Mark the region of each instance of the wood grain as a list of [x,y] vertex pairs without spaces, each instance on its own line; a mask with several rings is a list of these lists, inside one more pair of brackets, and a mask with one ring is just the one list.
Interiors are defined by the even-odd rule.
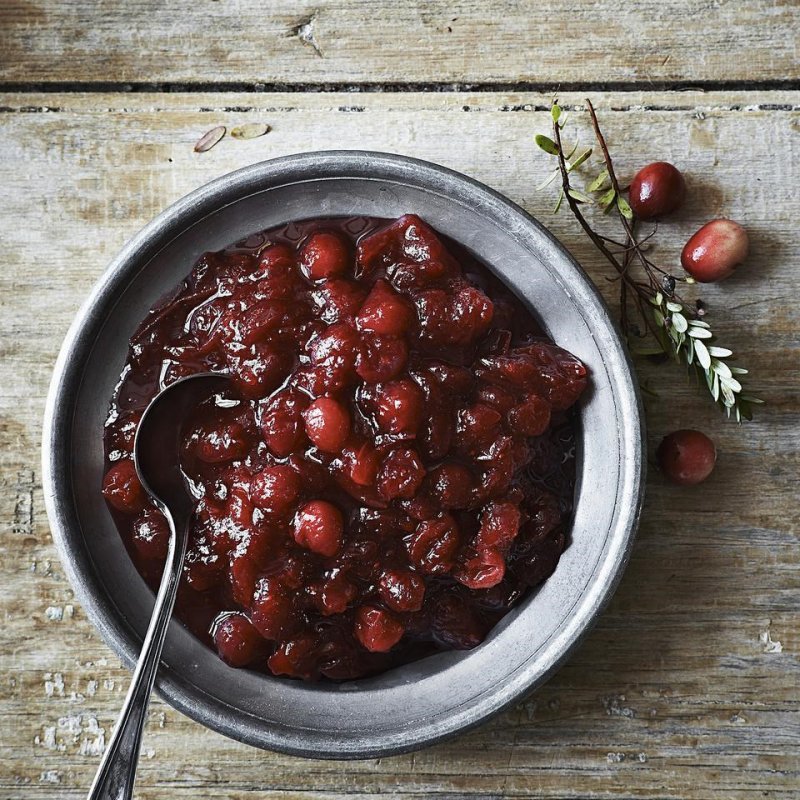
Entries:
[[[741,427],[724,421],[674,367],[643,367],[642,379],[662,397],[648,408],[650,445],[672,428],[692,425],[711,433],[720,448],[719,468],[706,484],[689,490],[668,487],[651,471],[644,519],[630,566],[609,609],[567,666],[535,696],[468,736],[412,755],[346,764],[296,759],[252,750],[203,729],[156,699],[151,709],[138,785],[139,798],[375,798],[379,796],[454,798],[797,798],[800,775],[800,580],[798,489],[800,333],[795,301],[800,265],[796,239],[800,205],[800,92],[772,92],[762,107],[751,93],[636,93],[593,95],[622,175],[657,157],[685,168],[690,187],[688,206],[659,230],[655,257],[672,266],[686,237],[705,220],[723,213],[745,223],[752,235],[752,256],[736,277],[702,292],[720,336],[753,371],[753,382],[768,402],[754,423]],[[545,221],[583,263],[613,305],[615,286],[605,283],[603,266],[568,215],[551,216],[552,195],[533,191],[550,163],[533,147],[532,134],[546,128],[549,96],[534,94],[112,94],[8,95],[0,101],[0,179],[7,202],[0,223],[0,565],[0,798],[83,798],[127,685],[128,674],[101,641],[76,601],[56,557],[43,509],[38,449],[45,391],[60,340],[84,296],[123,242],[166,205],[212,177],[264,158],[316,148],[365,147],[411,154],[461,170],[499,189]],[[209,127],[266,121],[274,130],[258,140],[224,140],[206,154],[193,153],[193,144]],[[589,138],[584,113],[572,111],[573,125]],[[583,96],[566,94],[564,105],[579,106]]]
[[101,3],[91,0],[50,3],[39,0],[5,0],[0,6],[0,73],[5,81],[164,82],[195,83],[243,82],[264,84],[441,82],[480,83],[529,81],[540,85],[594,82],[677,83],[796,80],[800,74],[797,57],[800,8],[794,0],[640,0],[621,3],[581,1],[544,4],[530,0],[471,0],[456,2],[441,0],[269,0],[127,0],[123,3]]

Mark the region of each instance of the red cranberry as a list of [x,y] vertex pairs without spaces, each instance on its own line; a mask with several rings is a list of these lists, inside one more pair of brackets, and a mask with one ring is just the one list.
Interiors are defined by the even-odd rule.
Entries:
[[250,494],[254,504],[264,510],[271,513],[284,514],[291,510],[300,495],[301,489],[301,479],[298,473],[290,467],[285,465],[274,465],[265,468],[254,476],[251,483]]
[[308,503],[299,511],[295,519],[294,528],[294,538],[299,545],[307,549],[324,556],[331,557],[336,554],[341,546],[344,526],[342,515],[338,508],[331,503],[321,500],[316,500]]
[[257,585],[251,611],[251,621],[260,634],[267,640],[279,640],[284,638],[296,625],[294,606],[290,597],[284,588],[275,580],[271,578],[261,578]]
[[700,483],[709,477],[714,468],[716,460],[716,449],[712,440],[700,431],[687,429],[671,433],[663,439],[657,450],[657,460],[664,475],[675,484],[687,486]]
[[318,676],[316,661],[318,644],[314,635],[305,633],[287,641],[280,643],[274,653],[268,660],[268,667],[275,676],[283,675],[308,680]]
[[250,531],[246,537],[238,543],[230,558],[229,576],[233,598],[241,607],[248,608],[252,605],[257,580],[267,564],[283,547],[282,537],[277,532],[265,527],[260,527]]
[[462,540],[455,520],[449,514],[444,514],[437,518],[420,522],[414,534],[407,540],[407,548],[409,557],[413,564],[426,573],[431,574],[449,573],[452,569]]
[[387,652],[399,642],[405,631],[403,624],[388,611],[376,606],[368,605],[360,608],[356,614],[356,618],[354,631],[357,639],[369,652]]
[[361,346],[361,341],[358,332],[344,322],[329,326],[326,331],[311,342],[309,346],[309,354],[313,365],[317,367],[325,389],[327,392],[337,391],[350,383],[355,375],[355,366]]
[[482,643],[487,631],[487,626],[479,616],[474,608],[468,604],[462,596],[454,594],[443,594],[438,600],[435,607],[433,618],[433,631],[437,640],[446,646],[456,649],[471,649]]
[[292,390],[286,390],[271,398],[264,407],[261,416],[261,430],[264,440],[272,453],[279,457],[285,457],[301,446],[305,439],[302,413],[308,405],[308,399],[300,393]]
[[340,569],[336,569],[323,581],[315,601],[324,616],[344,613],[358,595],[358,589],[346,576]]
[[416,451],[410,448],[398,448],[391,451],[385,458],[378,474],[378,493],[387,500],[413,498],[419,490],[425,477],[425,469]]
[[378,280],[371,291],[358,314],[357,323],[359,329],[382,335],[401,336],[407,332],[414,319],[414,310],[407,300],[397,292],[384,280]]
[[425,400],[422,390],[412,379],[404,379],[379,385],[376,394],[376,419],[379,427],[382,431],[395,434],[402,433],[415,434],[422,422]]
[[167,520],[161,512],[154,509],[146,509],[134,522],[132,528],[132,541],[138,553],[144,558],[149,560],[160,561],[166,558],[168,551],[171,534]]
[[360,486],[371,486],[375,484],[381,463],[379,454],[373,445],[369,442],[363,442],[355,447],[347,455],[349,467],[349,477],[356,484]]
[[454,579],[471,589],[476,590],[488,589],[497,585],[502,581],[505,575],[506,567],[505,558],[499,550],[492,548],[486,548],[474,554],[457,567],[453,574]]
[[431,470],[428,479],[430,493],[439,500],[442,508],[448,509],[465,508],[470,504],[475,484],[471,471],[464,466],[456,463],[445,463]]
[[551,413],[549,402],[534,394],[530,394],[525,401],[508,412],[508,428],[512,434],[526,436],[540,436],[550,427]]
[[193,437],[193,451],[198,459],[208,464],[218,464],[244,458],[249,451],[252,443],[251,437],[242,424],[236,421],[223,421],[218,419],[199,429]]
[[412,612],[420,610],[423,604],[425,593],[425,583],[421,577],[410,570],[391,569],[385,571],[381,577],[378,587],[379,594],[382,600],[390,609],[400,612]]
[[404,340],[400,338],[365,334],[355,362],[355,368],[359,377],[367,383],[376,383],[384,381],[388,381],[397,376],[404,370],[408,359],[408,346]]
[[341,451],[350,433],[350,414],[343,404],[331,397],[321,397],[314,401],[303,413],[306,433],[309,439],[321,450],[328,453],[337,453]]
[[521,514],[518,506],[509,502],[493,502],[486,505],[482,512],[480,520],[480,527],[476,543],[480,549],[492,548],[507,549],[512,543],[519,533],[521,521]]
[[736,222],[726,219],[716,219],[701,227],[689,240],[684,247],[681,256],[681,262],[684,269],[698,281],[703,283],[721,280],[731,275],[737,266],[747,257],[749,249],[749,238],[746,230]]
[[268,343],[259,343],[247,348],[241,345],[238,352],[228,354],[227,359],[233,382],[240,394],[249,399],[258,399],[264,397],[281,385],[291,370],[294,363],[291,353],[281,349],[276,345]]
[[133,461],[129,459],[124,459],[115,463],[104,476],[102,491],[105,498],[115,509],[127,514],[135,514],[143,509],[147,501],[147,496],[139,480]]
[[361,307],[366,294],[365,290],[355,281],[344,279],[327,280],[321,287],[314,292],[314,299],[319,308],[319,317],[328,324],[344,321],[355,316]]
[[686,185],[682,173],[669,162],[655,162],[644,167],[634,176],[629,189],[629,200],[631,208],[640,219],[649,219],[666,215],[678,209],[685,199]]
[[322,231],[311,235],[303,246],[300,252],[300,262],[303,272],[310,280],[315,281],[341,275],[346,272],[350,258],[349,247],[337,233]]
[[457,432],[459,446],[468,451],[478,450],[494,441],[500,430],[501,415],[492,407],[478,403],[461,410],[458,416]]
[[238,667],[246,666],[254,661],[261,653],[263,640],[259,633],[245,616],[237,613],[232,613],[224,616],[215,623],[213,634],[213,639],[220,657],[232,666]]

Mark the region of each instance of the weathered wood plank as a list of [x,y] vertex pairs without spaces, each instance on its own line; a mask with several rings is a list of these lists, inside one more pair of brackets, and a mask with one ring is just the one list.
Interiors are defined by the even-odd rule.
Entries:
[[[474,733],[413,755],[341,765],[260,753],[212,734],[156,700],[144,745],[138,797],[219,798],[399,797],[704,798],[795,798],[800,777],[800,580],[798,495],[800,326],[794,307],[800,260],[794,240],[800,211],[798,152],[800,93],[772,93],[762,108],[736,93],[629,94],[594,97],[623,175],[655,157],[669,159],[686,169],[691,192],[687,207],[659,232],[657,256],[674,264],[682,242],[704,220],[723,213],[746,223],[754,242],[749,264],[725,284],[702,291],[723,337],[753,370],[754,381],[769,402],[753,424],[741,428],[726,422],[669,366],[643,372],[665,399],[649,408],[650,443],[674,427],[694,425],[710,432],[720,447],[719,467],[708,483],[694,490],[675,490],[650,474],[646,512],[630,566],[610,608],[570,663],[536,696]],[[55,555],[43,509],[38,450],[44,393],[61,337],[90,286],[121,243],[165,205],[210,178],[259,159],[315,148],[366,147],[401,152],[443,163],[486,181],[542,218],[579,257],[613,304],[615,288],[603,282],[603,265],[566,214],[550,216],[551,195],[533,192],[549,162],[532,145],[532,134],[547,126],[545,95],[453,94],[367,95],[47,95],[9,95],[1,100],[0,175],[8,209],[0,220],[0,481],[0,744],[0,797],[83,797],[129,680],[76,603]],[[211,126],[265,120],[274,130],[260,140],[224,141],[204,155],[192,152],[193,143]],[[565,95],[565,106],[580,104],[581,96]]]
[[640,0],[635,3],[577,1],[544,5],[533,0],[472,0],[456,3],[433,0],[390,2],[383,0],[272,0],[266,3],[255,0],[175,0],[130,0],[124,3],[98,3],[93,0],[72,0],[68,3],[45,3],[38,0],[6,0],[0,7],[0,26],[5,44],[0,50],[0,74],[9,81],[248,82],[303,84],[311,82],[532,82],[561,85],[570,82],[678,82],[798,79],[798,4],[792,0],[705,2],[698,0]]

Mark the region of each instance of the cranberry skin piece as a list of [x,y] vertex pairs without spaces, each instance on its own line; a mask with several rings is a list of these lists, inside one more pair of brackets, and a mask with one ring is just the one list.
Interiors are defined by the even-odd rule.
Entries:
[[138,477],[133,461],[128,458],[115,463],[106,474],[103,481],[102,492],[105,498],[116,510],[128,514],[136,514],[145,507],[147,500],[146,494]]
[[344,526],[342,515],[338,508],[329,502],[321,500],[316,500],[308,503],[299,511],[295,519],[294,528],[294,539],[300,546],[326,557],[333,557],[341,548]]
[[373,486],[376,481],[381,462],[379,454],[371,443],[366,441],[357,445],[350,451],[345,454],[349,478],[359,486]]
[[736,222],[726,219],[716,219],[701,227],[689,240],[684,247],[681,256],[682,267],[696,280],[704,283],[718,281],[730,276],[738,265],[747,257],[749,249],[749,238],[746,230]]
[[421,609],[424,601],[425,591],[425,584],[423,578],[410,570],[391,569],[384,571],[378,585],[378,591],[382,601],[391,609],[398,612],[415,612]]
[[421,522],[406,543],[409,557],[413,564],[427,574],[445,574],[452,570],[458,550],[461,544],[461,536],[456,521],[449,514],[444,514],[438,518]]
[[215,623],[213,630],[214,643],[221,658],[233,667],[243,667],[253,662],[261,653],[263,645],[263,638],[247,618],[237,613],[232,613],[224,616]]
[[425,477],[425,469],[416,451],[410,448],[398,448],[391,451],[384,460],[377,478],[378,493],[386,500],[401,499],[410,499],[414,497],[421,487]]
[[193,451],[197,458],[207,464],[220,464],[244,458],[250,450],[251,444],[250,436],[241,423],[233,421],[231,422],[220,422],[201,428],[193,437]]
[[415,434],[419,428],[423,418],[425,399],[421,388],[412,379],[404,379],[379,385],[376,392],[376,420],[379,427],[382,431],[393,434]]
[[405,298],[397,292],[385,280],[378,280],[367,298],[358,314],[356,322],[359,330],[366,331],[382,335],[401,336],[407,332],[415,318],[415,313],[413,308]]
[[154,509],[146,509],[134,522],[132,528],[132,543],[141,557],[150,560],[159,561],[165,559],[167,555],[171,533],[166,519],[162,513]]
[[321,231],[311,235],[300,251],[300,264],[303,272],[309,280],[318,281],[344,274],[347,270],[350,259],[349,247],[337,233]]
[[296,627],[297,621],[293,604],[289,594],[274,578],[261,578],[257,584],[251,610],[251,621],[260,634],[267,640],[281,640]]
[[657,450],[657,461],[664,475],[673,483],[685,486],[696,485],[707,479],[713,470],[716,462],[716,449],[712,440],[700,431],[687,429],[671,433],[663,439]]
[[314,401],[303,413],[306,435],[321,451],[329,453],[340,453],[349,435],[351,423],[349,412],[340,402],[330,397],[321,397]]
[[354,631],[356,638],[367,651],[380,653],[387,652],[399,642],[405,632],[403,624],[388,611],[377,606],[367,605],[357,609]]
[[666,215],[678,209],[683,203],[686,193],[686,186],[683,174],[669,162],[654,162],[642,168],[634,177],[629,188],[629,203],[636,216],[645,220]]
[[285,465],[274,465],[265,468],[254,476],[251,482],[250,495],[253,502],[257,507],[270,513],[285,514],[293,507],[301,492],[301,478],[295,470]]

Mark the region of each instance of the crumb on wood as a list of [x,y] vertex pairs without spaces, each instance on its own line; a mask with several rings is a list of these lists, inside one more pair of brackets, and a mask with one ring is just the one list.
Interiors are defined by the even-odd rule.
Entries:
[[763,652],[769,654],[777,654],[782,653],[783,647],[781,641],[777,639],[773,640],[771,634],[771,620],[767,620],[766,628],[759,633],[759,641],[762,646]]

